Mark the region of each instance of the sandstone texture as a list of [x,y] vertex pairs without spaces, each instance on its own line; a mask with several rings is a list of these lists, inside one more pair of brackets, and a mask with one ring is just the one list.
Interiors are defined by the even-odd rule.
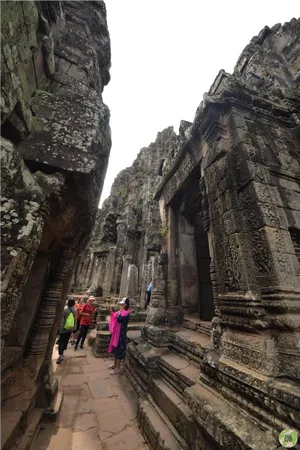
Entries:
[[197,110],[193,123],[184,123],[175,154],[169,153],[164,163],[163,178],[155,193],[160,211],[160,228],[166,231],[161,240],[161,252],[153,260],[153,291],[146,324],[141,331],[141,336],[128,344],[126,364],[128,377],[139,396],[138,420],[144,436],[152,448],[267,450],[280,448],[279,433],[288,427],[299,432],[300,426],[299,344],[300,340],[300,264],[299,252],[300,232],[300,161],[299,156],[300,132],[300,20],[293,19],[288,23],[264,29],[254,38],[241,54],[232,75],[221,70]]
[[[64,365],[56,365],[55,374],[60,380],[60,391],[62,398],[55,422],[44,423],[30,450],[68,450],[149,450],[138,428],[136,417],[137,407],[132,398],[132,389],[126,380],[125,374],[119,377],[110,376],[109,371],[110,359],[95,359],[90,349],[82,350],[76,354],[72,348],[68,348],[65,354]],[[58,353],[54,349],[53,354],[54,364]]]
[[110,42],[106,19],[106,9],[103,1],[66,2],[2,1],[1,6],[1,136],[1,176],[2,278],[1,295],[2,449],[14,449],[22,435],[37,419],[36,408],[42,408],[50,404],[57,389],[57,379],[53,376],[51,356],[59,318],[65,301],[71,279],[73,263],[78,252],[84,247],[93,226],[107,166],[111,143],[109,123],[109,110],[102,100],[102,92],[109,79],[110,57]]
[[166,158],[177,153],[180,138],[174,131],[172,126],[157,134],[155,142],[142,149],[131,167],[125,169],[119,173],[113,184],[110,196],[106,199],[98,213],[96,221],[91,238],[86,248],[79,258],[75,270],[72,285],[75,290],[84,290],[91,287],[95,289],[102,287],[104,299],[115,296],[120,298],[127,296],[139,306],[143,307],[146,299],[146,289],[153,276],[153,263],[155,256],[160,253],[162,236],[165,232],[161,227],[158,202],[154,198],[155,191],[162,178]]

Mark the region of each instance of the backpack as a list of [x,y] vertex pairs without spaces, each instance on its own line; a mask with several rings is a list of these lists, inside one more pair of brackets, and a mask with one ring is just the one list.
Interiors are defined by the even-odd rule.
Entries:
[[75,322],[74,316],[72,311],[70,309],[70,314],[67,316],[64,327],[67,330],[72,330],[74,328]]

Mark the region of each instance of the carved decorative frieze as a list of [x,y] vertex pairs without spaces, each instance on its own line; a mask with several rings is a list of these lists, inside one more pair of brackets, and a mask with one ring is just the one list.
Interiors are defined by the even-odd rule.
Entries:
[[181,186],[187,178],[190,173],[195,166],[195,162],[189,152],[187,152],[184,157],[176,172],[166,184],[163,189],[163,193],[162,194],[165,200],[166,205],[171,201],[173,197],[176,192]]
[[46,287],[39,307],[26,353],[29,355],[41,355],[45,354],[49,340],[49,333],[53,326],[54,320],[56,316],[56,309],[61,299],[64,281],[69,271],[72,270],[71,261],[73,253],[72,250],[66,250],[62,254],[58,263],[50,271],[48,278]]

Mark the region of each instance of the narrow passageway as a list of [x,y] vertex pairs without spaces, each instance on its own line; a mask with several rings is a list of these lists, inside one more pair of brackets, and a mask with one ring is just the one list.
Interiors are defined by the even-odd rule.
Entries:
[[124,375],[110,376],[108,367],[111,363],[111,359],[99,359],[92,356],[91,347],[75,352],[69,344],[63,363],[56,365],[57,351],[55,346],[53,353],[53,361],[54,371],[59,381],[59,390],[63,392],[63,402],[56,423],[44,424],[30,450],[119,450],[148,450],[148,447],[144,441],[136,422],[136,406],[133,398],[131,398],[132,390],[127,384]]

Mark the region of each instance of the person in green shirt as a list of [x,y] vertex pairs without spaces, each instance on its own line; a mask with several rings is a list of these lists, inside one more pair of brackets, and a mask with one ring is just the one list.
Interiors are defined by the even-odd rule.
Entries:
[[76,328],[76,320],[77,312],[75,306],[75,301],[73,297],[69,298],[66,306],[63,312],[63,316],[60,329],[60,335],[58,341],[58,350],[59,356],[56,362],[58,365],[62,362],[64,358],[63,354],[67,347],[70,337],[72,333]]

